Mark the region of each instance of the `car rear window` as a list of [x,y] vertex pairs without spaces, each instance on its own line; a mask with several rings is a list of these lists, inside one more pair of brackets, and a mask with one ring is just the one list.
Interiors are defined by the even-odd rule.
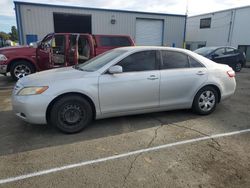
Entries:
[[122,47],[125,46],[131,46],[131,44],[130,40],[126,37],[117,37],[111,36],[113,37],[109,36],[111,37],[107,36],[104,36],[100,37],[100,46],[105,46],[103,47],[112,46]]

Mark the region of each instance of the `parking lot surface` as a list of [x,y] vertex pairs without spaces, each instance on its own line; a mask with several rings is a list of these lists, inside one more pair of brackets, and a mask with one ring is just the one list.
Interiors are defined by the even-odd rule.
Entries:
[[[208,116],[199,116],[194,114],[189,110],[172,111],[114,118],[95,121],[82,132],[74,135],[66,135],[49,126],[43,125],[32,125],[24,122],[15,117],[11,110],[10,95],[14,84],[9,77],[0,76],[0,187],[200,187],[250,187],[250,131],[237,134],[212,138],[186,143],[182,141],[194,140],[220,134],[250,129],[250,69],[244,69],[236,75],[237,83],[237,89],[234,96],[218,105],[216,111]],[[165,145],[169,147],[126,155],[122,157],[114,157],[133,152]],[[73,164],[78,164],[70,168],[64,168]],[[98,162],[97,159],[106,159]],[[42,172],[53,169],[58,170]]]

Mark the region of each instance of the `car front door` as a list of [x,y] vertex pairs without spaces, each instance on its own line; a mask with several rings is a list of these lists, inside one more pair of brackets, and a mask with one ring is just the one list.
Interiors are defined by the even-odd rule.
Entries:
[[113,74],[105,73],[99,77],[99,96],[101,111],[103,114],[129,111],[145,109],[150,108],[159,107],[159,83],[160,78],[158,66],[158,51],[140,51],[132,54],[120,61],[117,65],[120,65],[123,69],[123,73]]
[[172,109],[184,108],[188,108],[192,103],[194,96],[203,83],[207,80],[207,70],[204,65],[199,62],[193,58],[181,52],[162,50],[162,63],[160,73],[161,77],[160,86],[160,106]]
[[52,60],[52,54],[51,43],[53,36],[53,34],[49,34],[51,35],[48,35],[42,40],[40,44],[37,48],[36,50],[36,54],[37,64],[40,70],[46,70],[51,68]]

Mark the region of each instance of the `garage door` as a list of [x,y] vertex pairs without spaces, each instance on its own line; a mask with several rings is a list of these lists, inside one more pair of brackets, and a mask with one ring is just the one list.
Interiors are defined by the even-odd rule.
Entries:
[[161,46],[163,43],[163,20],[159,20],[143,19],[136,19],[136,45],[154,45]]

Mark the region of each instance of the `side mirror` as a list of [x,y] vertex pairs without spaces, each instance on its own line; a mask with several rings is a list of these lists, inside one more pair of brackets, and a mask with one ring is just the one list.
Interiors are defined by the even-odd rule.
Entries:
[[28,47],[37,48],[37,46],[38,46],[36,42],[32,42],[28,45],[30,46]]
[[121,66],[117,65],[110,67],[108,70],[109,73],[112,74],[122,73],[123,72],[123,68]]

